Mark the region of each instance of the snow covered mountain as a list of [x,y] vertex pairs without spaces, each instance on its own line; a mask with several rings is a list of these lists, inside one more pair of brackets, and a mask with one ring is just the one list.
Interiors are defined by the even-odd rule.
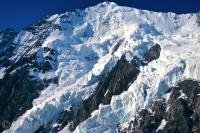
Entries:
[[[172,13],[161,13],[119,6],[111,2],[105,2],[98,5],[82,10],[77,10],[74,12],[67,12],[63,14],[57,14],[43,19],[17,33],[10,29],[0,32],[0,122],[0,131],[7,133],[15,132],[19,133],[44,132],[73,132],[90,133],[94,132],[99,133],[106,132],[110,133],[119,132],[187,132],[198,132],[200,129],[200,111],[199,107],[200,103],[200,88],[199,84],[200,78],[200,24],[199,20],[200,15],[196,13],[179,15]],[[178,124],[179,120],[183,122]]]

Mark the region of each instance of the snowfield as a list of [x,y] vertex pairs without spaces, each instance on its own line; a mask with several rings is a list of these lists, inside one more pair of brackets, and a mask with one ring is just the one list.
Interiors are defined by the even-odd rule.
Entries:
[[[111,2],[105,2],[96,6],[88,8],[82,11],[78,10],[76,12],[53,15],[47,20],[60,25],[62,30],[53,30],[45,40],[42,46],[51,48],[57,50],[57,62],[52,66],[55,66],[53,70],[44,74],[30,70],[30,74],[37,78],[42,79],[46,78],[59,77],[58,84],[52,84],[42,91],[39,97],[33,101],[33,108],[27,111],[14,122],[8,130],[3,133],[8,133],[12,132],[21,133],[33,132],[41,126],[55,119],[59,113],[72,107],[78,106],[81,101],[89,96],[94,91],[99,79],[113,68],[122,55],[126,53],[126,59],[130,60],[135,56],[141,58],[147,49],[156,44],[161,45],[161,53],[160,58],[151,62],[146,66],[141,66],[139,74],[135,82],[131,84],[128,90],[119,95],[112,97],[111,105],[100,105],[98,110],[95,110],[90,118],[78,125],[74,133],[80,133],[84,132],[91,133],[95,132],[98,133],[106,132],[107,133],[116,132],[116,125],[120,123],[125,123],[133,119],[139,110],[145,107],[151,101],[163,96],[167,89],[175,85],[181,80],[188,79],[200,80],[200,29],[196,22],[197,17],[196,14],[185,14],[179,15],[172,13],[161,13],[119,6]],[[17,49],[16,54],[11,58],[16,61],[20,55],[27,46],[31,46],[34,42],[35,35],[30,34],[29,32],[21,32],[14,41],[24,45]],[[39,51],[37,57],[38,63],[45,58],[48,54],[43,51]],[[65,133],[70,132],[67,125],[61,132]],[[4,69],[0,67],[0,78],[2,78]],[[164,119],[160,128],[165,125]]]

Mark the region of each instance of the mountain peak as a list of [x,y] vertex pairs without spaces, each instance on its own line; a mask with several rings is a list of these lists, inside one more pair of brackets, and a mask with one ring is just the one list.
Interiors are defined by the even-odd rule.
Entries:
[[117,6],[117,4],[115,2],[105,1],[97,5],[108,6]]

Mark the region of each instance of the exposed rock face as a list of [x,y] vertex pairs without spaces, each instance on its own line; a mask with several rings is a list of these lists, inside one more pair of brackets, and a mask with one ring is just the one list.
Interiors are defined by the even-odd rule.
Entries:
[[[5,30],[5,31],[0,33],[1,39],[0,46],[5,50],[1,51],[0,49],[0,67],[2,66],[6,68],[4,77],[0,81],[0,111],[1,109],[0,118],[0,132],[10,127],[10,124],[26,111],[32,107],[32,101],[39,96],[39,91],[46,87],[51,83],[57,83],[58,78],[46,79],[41,80],[29,74],[30,70],[37,71],[46,72],[53,69],[51,65],[52,63],[56,64],[56,51],[52,49],[46,49],[44,48],[40,50],[46,51],[47,55],[43,61],[37,62],[37,55],[39,54],[39,50],[46,37],[48,36],[50,27],[55,27],[45,22],[41,23],[40,22],[32,27],[27,27],[25,31],[27,31],[37,35],[36,42],[32,46],[25,49],[24,54],[20,58],[15,60],[11,60],[10,57],[13,56],[13,52],[17,49],[19,44],[14,44],[14,38],[16,37],[17,33],[9,29]],[[27,54],[29,51],[35,49],[35,52],[30,55]],[[45,27],[48,29],[42,32],[44,33],[38,33]]]
[[148,63],[159,58],[160,56],[160,54],[161,48],[159,44],[155,44],[155,45],[151,47],[149,51],[144,55],[144,60],[147,64]]
[[199,97],[200,90],[200,86],[198,81],[186,80],[181,82],[180,82],[177,87],[173,87],[169,89],[168,93],[170,93],[170,96],[168,101],[161,100],[157,101],[152,104],[150,109],[143,109],[135,119],[129,123],[129,127],[125,129],[121,129],[120,125],[119,128],[119,132],[125,133],[123,132],[145,133],[150,133],[154,132],[163,133],[192,133],[190,132],[198,133],[200,128],[200,120],[199,122],[200,115],[199,110],[200,96]]

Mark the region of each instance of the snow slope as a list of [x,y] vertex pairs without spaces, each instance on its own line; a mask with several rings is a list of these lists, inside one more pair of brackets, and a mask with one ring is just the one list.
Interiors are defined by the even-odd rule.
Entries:
[[0,68],[0,78],[1,80],[4,76],[4,74],[5,68]]
[[[46,20],[61,26],[61,30],[50,29],[50,34],[45,40],[42,47],[48,47],[57,51],[57,64],[53,64],[54,68],[51,72],[43,73],[30,70],[30,75],[40,79],[46,78],[59,77],[58,85],[52,84],[41,92],[40,96],[33,101],[33,108],[29,110],[12,123],[11,128],[3,132],[33,132],[42,125],[50,121],[55,119],[58,114],[64,110],[68,109],[72,106],[77,106],[81,101],[89,96],[94,90],[100,78],[112,68],[124,53],[128,61],[134,56],[141,58],[145,51],[152,46],[157,43],[161,46],[161,54],[160,58],[140,68],[140,73],[136,81],[129,87],[128,91],[113,97],[110,105],[101,105],[98,110],[94,111],[91,117],[79,125],[74,132],[115,132],[117,123],[125,123],[131,120],[136,115],[137,111],[145,107],[150,101],[159,97],[170,87],[177,84],[181,80],[188,78],[200,80],[200,62],[199,58],[200,40],[199,28],[196,23],[196,14],[189,14],[177,15],[173,13],[160,13],[119,6],[111,2],[105,2],[96,6],[88,8],[82,11],[70,12],[58,15],[54,15]],[[24,49],[34,43],[34,38],[38,35],[33,35],[28,32],[21,32],[15,40],[21,44],[11,59],[16,60],[23,54]],[[40,62],[48,54],[43,51],[38,51],[37,61]],[[61,132],[69,132],[67,125]],[[30,54],[36,50],[34,49],[25,54]]]

